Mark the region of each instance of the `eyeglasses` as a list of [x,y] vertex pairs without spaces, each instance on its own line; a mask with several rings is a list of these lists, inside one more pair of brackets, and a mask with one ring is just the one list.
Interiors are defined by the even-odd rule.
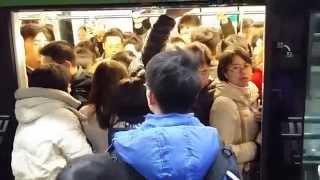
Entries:
[[246,71],[253,68],[252,67],[250,64],[239,65],[241,64],[231,64],[228,70],[233,71],[231,72],[236,72],[240,73],[242,71]]
[[216,70],[216,68],[212,67],[209,67],[205,68],[201,68],[200,67],[199,72],[204,74],[209,72],[212,71]]

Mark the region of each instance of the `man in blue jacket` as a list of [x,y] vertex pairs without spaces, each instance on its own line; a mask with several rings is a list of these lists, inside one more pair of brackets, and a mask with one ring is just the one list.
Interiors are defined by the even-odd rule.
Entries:
[[218,134],[215,128],[205,126],[195,117],[191,111],[194,102],[201,87],[198,72],[198,61],[194,55],[184,51],[169,51],[160,53],[153,57],[146,67],[146,81],[148,105],[150,109],[154,114],[148,114],[144,123],[138,128],[133,130],[116,133],[113,140],[115,151],[122,160],[127,163],[147,179],[161,179],[192,180],[203,179],[214,162],[220,148]]

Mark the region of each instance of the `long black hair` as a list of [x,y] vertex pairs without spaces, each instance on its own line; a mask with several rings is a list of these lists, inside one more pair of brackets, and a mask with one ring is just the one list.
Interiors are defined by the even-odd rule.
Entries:
[[128,73],[125,67],[121,63],[111,60],[99,64],[94,74],[88,104],[94,104],[96,108],[96,113],[98,122],[101,128],[105,129],[109,128],[113,126],[115,122],[114,111],[114,100],[117,92],[119,88],[120,80],[124,78],[128,77]]

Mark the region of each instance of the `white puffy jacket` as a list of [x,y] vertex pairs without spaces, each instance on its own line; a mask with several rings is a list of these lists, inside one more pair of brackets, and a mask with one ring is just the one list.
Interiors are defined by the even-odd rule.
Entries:
[[80,122],[81,114],[77,112],[75,108],[79,106],[80,102],[76,100],[68,94],[62,91],[52,89],[36,88],[26,88],[17,90],[15,94],[16,100],[15,114],[19,124],[16,131],[13,148],[11,166],[16,180],[51,180],[55,179],[60,170],[66,165],[68,161],[86,154],[93,153],[86,140],[84,133],[82,132]]

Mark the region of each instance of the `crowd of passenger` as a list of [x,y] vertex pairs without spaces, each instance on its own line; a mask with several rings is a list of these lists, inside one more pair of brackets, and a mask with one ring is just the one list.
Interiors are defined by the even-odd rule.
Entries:
[[[12,170],[16,179],[94,179],[100,177],[116,179],[204,179],[215,162],[219,149],[228,146],[235,156],[241,179],[257,179],[259,175],[259,155],[261,144],[261,104],[264,58],[263,25],[254,23],[251,19],[244,19],[241,25],[241,29],[233,26],[231,20],[225,16],[219,17],[221,29],[201,25],[199,17],[187,14],[182,10],[168,10],[151,26],[148,19],[134,25],[134,32],[123,32],[115,27],[89,36],[87,26],[82,26],[78,33],[81,41],[74,46],[69,42],[61,40],[56,41],[50,25],[42,26],[33,22],[22,24],[21,33],[24,40],[29,88],[18,89],[15,94],[16,100],[15,114],[19,123],[15,137],[12,155]],[[121,172],[119,164],[113,164],[106,161],[115,157],[131,167],[127,173]],[[174,18],[181,17],[177,25]],[[170,33],[177,27],[177,34]]]

